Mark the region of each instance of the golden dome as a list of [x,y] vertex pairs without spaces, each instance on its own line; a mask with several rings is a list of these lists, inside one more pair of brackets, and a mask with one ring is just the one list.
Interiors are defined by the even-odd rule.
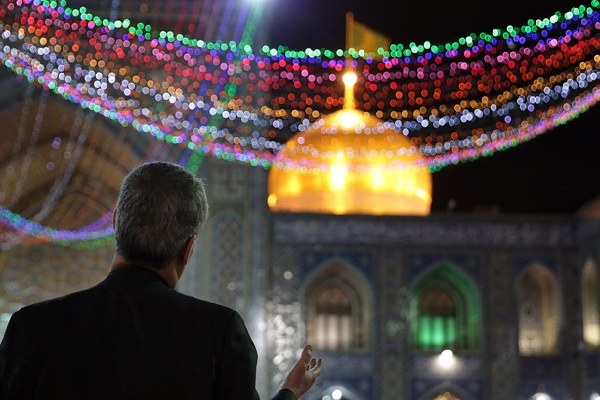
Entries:
[[405,136],[385,127],[384,121],[349,107],[324,117],[311,128],[292,137],[278,156],[281,163],[273,165],[269,173],[269,191],[268,204],[272,211],[345,214],[398,215],[429,215],[431,203],[431,175],[426,165],[418,162],[423,158]]

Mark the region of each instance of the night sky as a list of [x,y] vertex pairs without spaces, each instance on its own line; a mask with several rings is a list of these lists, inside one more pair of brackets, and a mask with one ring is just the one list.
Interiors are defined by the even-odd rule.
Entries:
[[[493,211],[504,213],[530,213],[541,214],[574,213],[584,205],[600,195],[600,173],[597,134],[597,125],[600,121],[600,107],[596,106],[570,123],[552,130],[529,142],[487,158],[481,158],[477,161],[445,168],[433,174],[433,197],[432,212],[447,212],[449,203],[454,203],[454,212]],[[284,45],[292,49],[321,48],[337,49],[344,47],[345,27],[345,12],[353,11],[355,19],[391,37],[393,43],[425,42],[444,43],[472,33],[490,32],[495,28],[504,28],[509,25],[522,26],[529,19],[545,18],[557,11],[566,12],[569,8],[590,2],[567,0],[528,0],[478,1],[456,0],[450,1],[332,0],[267,0],[268,42],[272,45]]]

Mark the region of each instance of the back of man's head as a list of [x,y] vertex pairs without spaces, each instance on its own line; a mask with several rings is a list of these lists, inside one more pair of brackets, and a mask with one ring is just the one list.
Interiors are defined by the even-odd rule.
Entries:
[[198,233],[208,214],[208,206],[203,182],[193,174],[177,164],[162,162],[155,162],[141,165],[130,172],[124,180],[116,208],[115,233],[118,253],[128,259],[144,262],[156,268],[161,268],[174,258],[189,238]]

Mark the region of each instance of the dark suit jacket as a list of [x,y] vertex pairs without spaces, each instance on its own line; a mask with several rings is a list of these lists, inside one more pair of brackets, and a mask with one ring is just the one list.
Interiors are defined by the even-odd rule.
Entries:
[[[239,314],[231,309],[181,294],[168,287],[159,275],[150,270],[138,267],[124,266],[112,271],[104,281],[92,288],[56,299],[25,307],[13,315],[0,348],[0,399],[76,399],[81,400],[104,399],[145,399],[256,400],[255,381],[257,354],[253,343]],[[294,400],[295,396],[289,390],[279,391],[274,400]]]

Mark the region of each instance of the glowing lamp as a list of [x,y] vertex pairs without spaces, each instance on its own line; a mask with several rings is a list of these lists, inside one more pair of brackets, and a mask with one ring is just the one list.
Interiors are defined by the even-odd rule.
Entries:
[[350,87],[354,86],[357,81],[357,77],[356,73],[352,72],[348,72],[343,75],[342,79],[346,87]]
[[447,369],[452,368],[453,365],[454,367],[455,361],[454,356],[452,351],[450,350],[443,350],[438,358],[438,363],[442,368]]

